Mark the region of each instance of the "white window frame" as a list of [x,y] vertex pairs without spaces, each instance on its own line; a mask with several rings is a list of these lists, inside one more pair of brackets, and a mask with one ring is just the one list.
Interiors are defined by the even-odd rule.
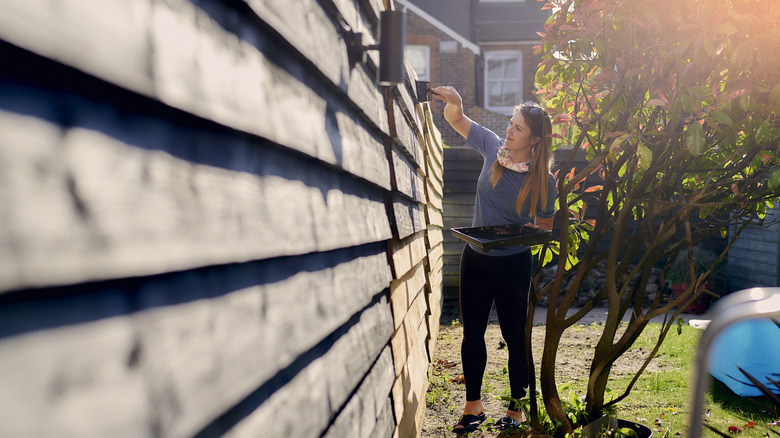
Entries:
[[418,80],[425,81],[430,81],[431,51],[430,46],[426,45],[406,45],[406,50],[412,49],[417,50],[421,50],[423,54],[425,63],[425,73],[421,74],[420,72],[415,70],[418,76]]
[[[522,103],[523,98],[523,52],[514,50],[501,50],[499,51],[485,51],[485,57],[483,74],[485,108],[492,111],[507,115],[511,115],[515,106]],[[517,102],[512,102],[508,105],[502,106],[489,106],[489,87],[491,83],[496,81],[489,78],[489,61],[497,58],[502,60],[513,58],[517,60],[519,65],[519,77],[516,79],[519,85],[520,97]]]

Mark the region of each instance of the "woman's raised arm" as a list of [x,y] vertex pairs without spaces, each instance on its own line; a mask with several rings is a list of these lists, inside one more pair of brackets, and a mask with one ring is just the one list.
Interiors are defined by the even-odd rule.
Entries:
[[473,121],[464,114],[462,104],[462,98],[454,87],[450,86],[440,86],[432,89],[432,97],[445,102],[444,115],[445,118],[455,131],[465,138],[467,138]]

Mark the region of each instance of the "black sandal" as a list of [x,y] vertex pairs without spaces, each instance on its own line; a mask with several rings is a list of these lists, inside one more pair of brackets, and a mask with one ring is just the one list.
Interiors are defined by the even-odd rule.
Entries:
[[495,423],[493,427],[502,431],[511,428],[515,428],[520,427],[521,423],[507,416],[504,416],[499,420]]
[[453,432],[460,434],[460,433],[464,433],[471,432],[477,429],[481,423],[485,421],[487,417],[484,411],[477,415],[463,415],[457,425],[453,427]]

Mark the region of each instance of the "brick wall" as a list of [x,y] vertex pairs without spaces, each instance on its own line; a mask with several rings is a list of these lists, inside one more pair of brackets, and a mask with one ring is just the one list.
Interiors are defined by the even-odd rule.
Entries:
[[488,110],[482,107],[474,107],[469,114],[471,118],[497,134],[501,137],[505,137],[505,131],[511,117]]
[[[476,106],[476,87],[475,64],[478,58],[471,50],[458,43],[456,53],[440,53],[438,44],[442,41],[453,41],[452,37],[446,34],[412,12],[407,14],[407,37],[406,44],[411,45],[428,45],[431,49],[430,69],[432,86],[449,85],[455,87],[464,99],[464,109],[468,115],[471,109]],[[443,102],[436,100],[431,104],[435,124],[441,130],[444,143],[448,146],[464,145],[464,139],[453,130],[445,120],[442,113],[444,106]]]
[[[463,98],[465,113],[471,118],[502,136],[509,119],[507,116],[484,109],[484,91],[481,87],[482,63],[481,57],[459,44],[456,53],[441,53],[438,48],[441,41],[453,41],[453,38],[410,11],[407,16],[407,45],[427,45],[431,48],[430,70],[432,86],[450,85],[456,88]],[[533,54],[533,44],[506,44],[485,46],[482,50],[521,50],[523,54],[524,82],[523,100],[536,100],[535,73],[540,58]],[[435,99],[431,105],[435,124],[441,130],[444,143],[448,146],[462,146],[466,142],[445,121],[442,113],[445,104]]]

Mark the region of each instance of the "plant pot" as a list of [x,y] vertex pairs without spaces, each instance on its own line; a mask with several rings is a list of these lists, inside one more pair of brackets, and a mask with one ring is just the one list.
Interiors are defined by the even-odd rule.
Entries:
[[[710,295],[705,293],[700,296],[693,302],[684,308],[682,312],[696,314],[701,314],[705,312],[709,306],[711,300]],[[671,290],[675,298],[679,298],[684,293],[688,286],[688,283],[671,284]],[[701,288],[711,289],[711,283],[707,282]]]
[[605,415],[582,427],[582,431],[581,438],[595,438],[604,436],[604,432],[618,428],[618,418],[613,415]]
[[633,421],[623,420],[618,420],[618,429],[629,429],[633,430],[638,438],[649,438],[653,436],[653,430],[643,424],[635,423]]
[[648,427],[638,423],[632,422],[627,420],[620,419],[618,422],[618,428],[628,428],[636,432],[638,438],[649,438],[653,436],[653,431]]
[[653,434],[653,430],[641,424],[622,419],[612,416],[604,416],[582,427],[581,438],[600,438],[605,436],[605,432],[611,430],[628,428],[632,430],[636,433],[638,438],[651,438]]

